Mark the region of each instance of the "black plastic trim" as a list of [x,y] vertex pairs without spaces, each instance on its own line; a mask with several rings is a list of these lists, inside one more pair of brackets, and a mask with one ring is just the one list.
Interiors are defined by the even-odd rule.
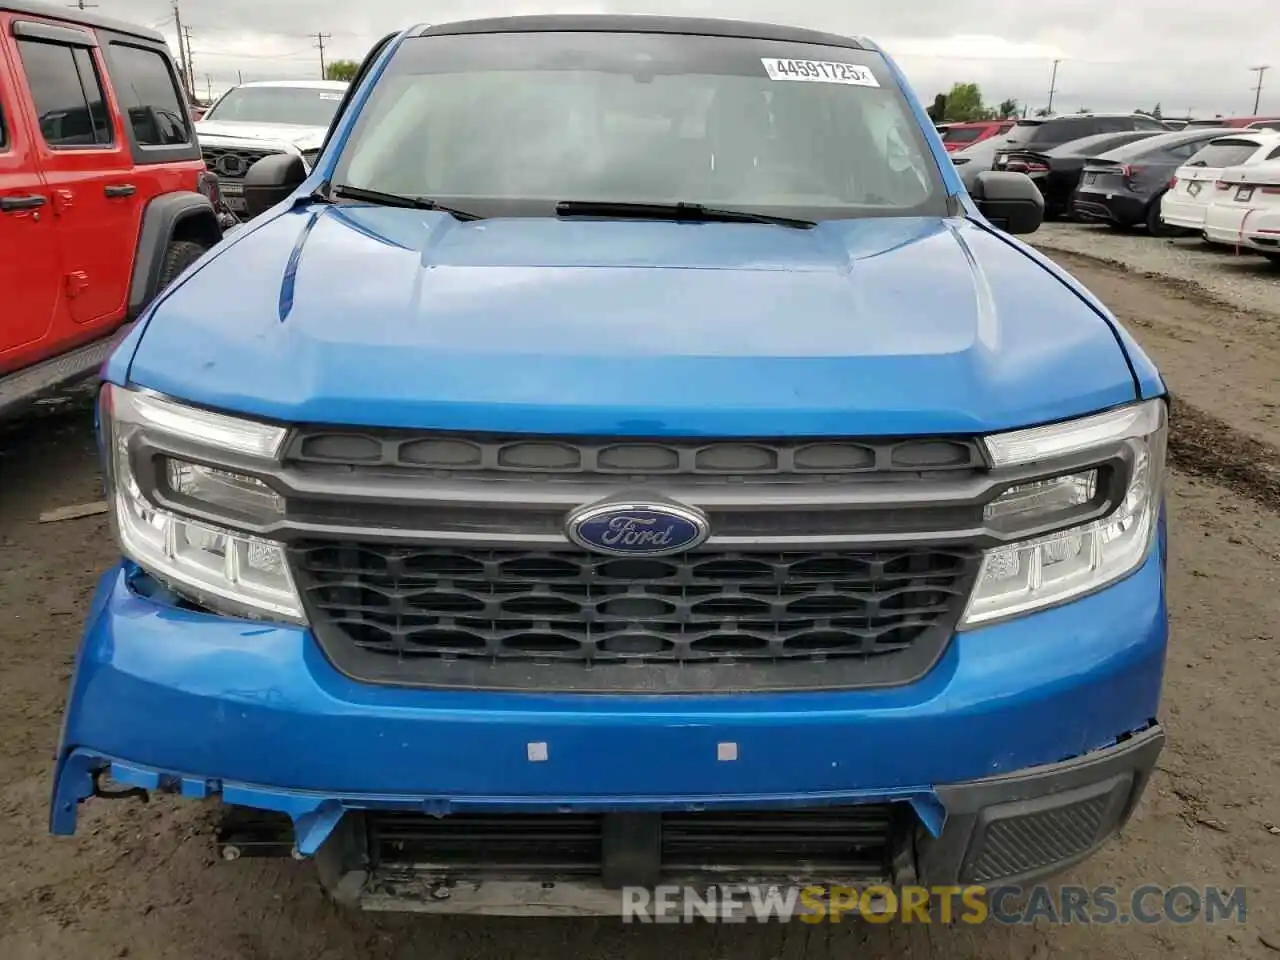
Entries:
[[958,884],[987,825],[996,818],[1073,805],[1083,797],[1115,790],[1116,794],[1094,844],[1067,859],[1024,874],[984,882],[988,888],[997,885],[1025,885],[1052,876],[1089,857],[1128,822],[1143,793],[1165,742],[1164,730],[1153,720],[1146,729],[1120,737],[1115,745],[1055,764],[1033,767],[997,777],[935,787],[935,793],[947,812],[946,826],[938,839],[922,834],[917,837],[921,882],[927,885]]
[[180,191],[162,195],[152,200],[144,212],[138,238],[132,279],[129,292],[128,317],[133,320],[157,294],[167,247],[174,238],[181,224],[212,247],[222,235],[215,210],[210,200],[202,194],[191,191]]

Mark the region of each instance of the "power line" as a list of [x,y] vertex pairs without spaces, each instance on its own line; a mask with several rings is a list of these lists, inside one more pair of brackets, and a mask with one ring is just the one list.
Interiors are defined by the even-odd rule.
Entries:
[[315,35],[317,39],[317,45],[319,49],[320,67],[320,73],[321,79],[327,79],[326,71],[324,43],[326,39],[331,39],[332,35],[327,33],[317,32]]
[[1249,69],[1258,74],[1258,82],[1255,88],[1255,100],[1253,114],[1256,116],[1259,110],[1261,93],[1263,88],[1263,82],[1265,74],[1271,67],[1268,65],[1250,67]]

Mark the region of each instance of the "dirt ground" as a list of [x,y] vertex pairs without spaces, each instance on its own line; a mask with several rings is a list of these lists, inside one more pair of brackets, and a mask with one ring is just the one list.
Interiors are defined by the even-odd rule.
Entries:
[[775,960],[934,957],[944,960],[1078,958],[1280,958],[1280,728],[1270,723],[1280,712],[1280,419],[1280,319],[1214,303],[1189,290],[1063,253],[1060,260],[1114,308],[1163,366],[1175,392],[1170,606],[1174,625],[1163,714],[1170,741],[1139,812],[1125,834],[1060,882],[1133,888],[1143,883],[1245,886],[1248,898],[1246,922],[1173,926],[891,927],[866,924],[637,927],[606,921],[520,921],[363,915],[342,912],[322,898],[308,864],[215,860],[208,834],[209,808],[190,801],[94,802],[85,807],[77,837],[53,839],[45,832],[50,768],[80,624],[96,575],[114,556],[107,525],[101,517],[38,525],[40,511],[92,500],[100,493],[87,404],[46,405],[22,421],[0,429],[0,848],[0,959],[199,958],[206,960],[346,960],[350,958],[611,958],[615,960]]

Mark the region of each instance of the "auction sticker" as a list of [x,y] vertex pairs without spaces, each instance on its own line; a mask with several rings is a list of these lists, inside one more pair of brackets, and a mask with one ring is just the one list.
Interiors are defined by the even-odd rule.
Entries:
[[770,78],[775,81],[787,81],[831,83],[879,88],[879,83],[870,69],[859,65],[838,62],[802,60],[778,58],[762,58],[762,62]]

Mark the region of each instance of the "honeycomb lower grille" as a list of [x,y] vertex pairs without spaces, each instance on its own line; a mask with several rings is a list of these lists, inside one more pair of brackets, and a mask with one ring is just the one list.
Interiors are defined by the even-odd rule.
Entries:
[[695,553],[663,558],[610,558],[579,551],[494,551],[307,542],[290,554],[295,576],[316,630],[347,645],[402,661],[422,659],[504,661],[590,665],[628,663],[768,663],[879,658],[907,650],[929,631],[953,628],[972,583],[976,557],[960,550],[901,550],[877,552]]
[[207,168],[217,174],[220,179],[240,180],[244,178],[249,168],[258,160],[282,152],[278,150],[226,147],[203,146],[202,155]]

